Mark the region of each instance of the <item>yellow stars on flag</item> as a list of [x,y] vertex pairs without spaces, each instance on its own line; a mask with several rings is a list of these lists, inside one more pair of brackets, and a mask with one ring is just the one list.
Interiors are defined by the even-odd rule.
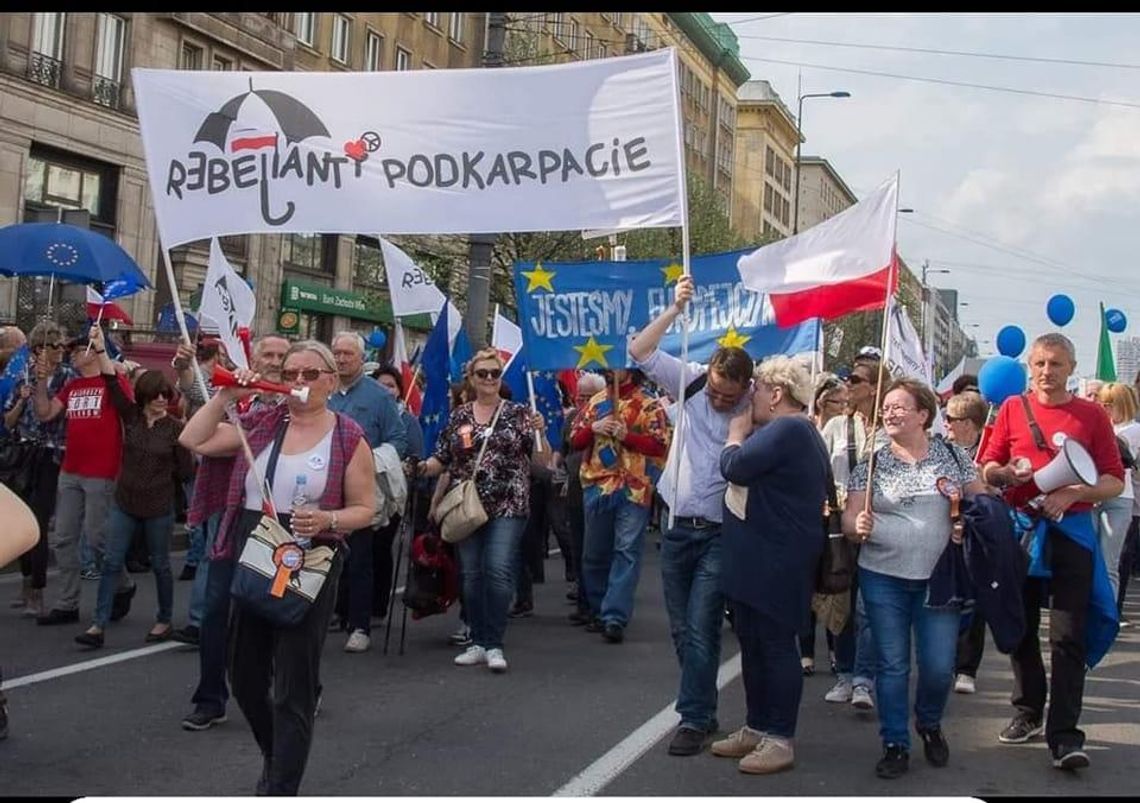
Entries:
[[609,368],[605,353],[614,348],[614,346],[599,344],[592,335],[584,345],[578,346],[573,346],[574,350],[578,351],[581,355],[576,367],[579,369],[586,367],[592,362],[596,362],[604,368]]
[[525,271],[521,274],[528,279],[528,284],[526,292],[530,293],[534,292],[538,289],[544,289],[552,293],[555,291],[552,285],[552,280],[557,273],[553,271],[548,271],[544,269],[540,262],[536,262],[534,271]]
[[740,334],[734,327],[730,326],[723,336],[717,339],[717,343],[723,347],[736,347],[743,348],[747,342],[751,339],[751,336]]
[[679,278],[683,275],[684,270],[682,265],[676,263],[672,263],[660,268],[664,275],[666,286],[676,283]]

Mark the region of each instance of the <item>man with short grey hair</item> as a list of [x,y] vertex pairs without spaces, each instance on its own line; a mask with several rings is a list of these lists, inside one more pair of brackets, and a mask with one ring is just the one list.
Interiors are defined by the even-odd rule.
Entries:
[[[364,374],[365,340],[357,332],[341,332],[332,339],[332,350],[341,386],[328,400],[330,410],[345,414],[361,426],[370,448],[375,449],[386,443],[391,444],[401,458],[406,457],[408,449],[405,429],[394,397]],[[376,529],[369,527],[352,532],[348,537],[349,555],[338,593],[337,611],[340,627],[350,632],[345,647],[346,652],[363,652],[370,648],[370,631],[374,592],[373,551]]]

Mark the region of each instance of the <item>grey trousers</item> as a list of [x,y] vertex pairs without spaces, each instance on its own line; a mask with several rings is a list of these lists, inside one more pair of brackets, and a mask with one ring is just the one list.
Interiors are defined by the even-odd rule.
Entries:
[[[55,527],[51,534],[50,545],[54,553],[59,573],[60,591],[54,608],[65,611],[78,610],[81,590],[79,546],[81,534],[85,533],[92,548],[98,550],[105,544],[109,512],[114,486],[114,480],[86,477],[62,471],[59,477]],[[130,589],[132,582],[124,565],[116,590]]]

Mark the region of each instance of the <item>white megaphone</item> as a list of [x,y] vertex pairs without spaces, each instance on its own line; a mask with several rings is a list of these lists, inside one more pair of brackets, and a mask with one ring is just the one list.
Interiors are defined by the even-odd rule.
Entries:
[[1077,484],[1088,486],[1094,486],[1099,478],[1094,460],[1086,449],[1078,442],[1071,438],[1065,438],[1058,453],[1048,464],[1034,472],[1033,480],[1041,495],[1035,498],[1030,504],[1039,508],[1045,494],[1062,487]]

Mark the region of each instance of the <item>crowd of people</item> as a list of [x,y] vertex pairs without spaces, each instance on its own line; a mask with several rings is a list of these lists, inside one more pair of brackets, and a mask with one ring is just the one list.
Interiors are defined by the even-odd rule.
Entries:
[[[823,624],[834,683],[822,701],[877,712],[883,753],[874,771],[887,780],[908,771],[912,723],[928,763],[942,768],[950,757],[942,722],[950,692],[974,693],[988,625],[997,637],[1013,626],[961,584],[955,561],[971,566],[971,541],[989,538],[960,507],[983,511],[999,497],[1020,514],[1004,525],[1023,546],[986,552],[1010,575],[1021,621],[1011,648],[1013,717],[997,740],[1017,744],[1044,733],[1055,767],[1071,770],[1089,765],[1079,724],[1084,676],[1124,625],[1123,600],[1136,558],[1140,508],[1133,484],[1140,441],[1136,387],[1112,382],[1075,396],[1065,388],[1076,364],[1074,346],[1060,334],[1041,335],[1030,348],[1028,391],[992,409],[968,375],[943,399],[919,380],[887,377],[878,348],[864,348],[847,369],[815,376],[800,360],[777,356],[756,363],[743,348],[720,346],[706,364],[684,363],[659,347],[693,295],[692,281],[682,277],[673,303],[629,342],[630,367],[580,373],[575,387],[563,387],[564,424],[557,443],[548,442],[544,417],[504,387],[504,358],[493,348],[476,352],[453,387],[450,417],[429,454],[398,367],[366,363],[366,343],[357,332],[340,333],[328,344],[267,335],[253,342],[249,369],[221,388],[209,383],[214,363],[230,364],[216,341],[179,346],[170,371],[142,370],[111,359],[101,326],[70,339],[59,325],[45,320],[27,334],[28,370],[1,393],[8,442],[26,446],[27,455],[2,501],[21,499],[42,536],[18,549],[22,584],[15,606],[40,626],[77,624],[82,579],[99,580],[89,627],[74,638],[86,650],[131,640],[111,625],[128,614],[136,589],[127,567],[134,541],[141,541],[156,583],[158,608],[145,642],[173,639],[198,646],[199,680],[181,727],[200,732],[226,721],[230,688],[264,757],[257,793],[298,793],[321,700],[320,659],[328,633],[341,632],[349,654],[369,651],[372,626],[389,614],[396,585],[392,552],[408,509],[420,508],[411,530],[449,527],[450,502],[469,483],[484,514],[478,526],[452,546],[461,578],[457,665],[505,673],[508,623],[535,613],[531,583],[541,579],[549,534],[561,547],[572,624],[618,646],[630,631],[650,526],[658,521],[663,602],[678,663],[677,726],[666,748],[674,756],[710,753],[736,759],[740,772],[765,774],[793,768],[804,677],[815,674],[817,631]],[[328,556],[324,582],[299,624],[283,627],[234,596],[240,554],[272,515],[300,546]],[[717,676],[726,618],[739,641],[746,706],[740,726],[726,734],[718,718]],[[1096,464],[1097,482],[1039,492],[1033,473],[1053,460],[1063,437],[1079,441]],[[828,595],[816,587],[833,507],[857,567],[848,588]],[[180,579],[193,581],[185,626],[175,627],[171,542],[180,498],[187,507],[188,552]],[[1048,602],[1051,670],[1047,676],[1038,635],[1040,608]],[[385,499],[378,489],[405,488],[416,505]],[[258,388],[264,378],[296,392]],[[49,553],[58,569],[48,596]],[[918,686],[911,697],[912,652]]]

